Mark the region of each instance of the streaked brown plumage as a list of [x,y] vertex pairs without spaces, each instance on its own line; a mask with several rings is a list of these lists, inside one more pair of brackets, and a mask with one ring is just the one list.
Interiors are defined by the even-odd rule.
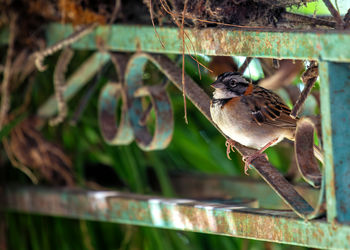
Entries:
[[[267,148],[276,144],[285,138],[294,140],[296,125],[298,119],[293,119],[290,115],[291,111],[279,96],[271,91],[253,84],[243,77],[240,73],[231,72],[227,72],[218,76],[217,80],[211,85],[215,89],[211,103],[210,108],[211,115],[213,120],[222,131],[226,135],[234,142],[238,142],[245,146],[259,150],[258,153],[246,159],[245,173],[250,163]],[[229,140],[227,143],[228,151],[232,144]]]

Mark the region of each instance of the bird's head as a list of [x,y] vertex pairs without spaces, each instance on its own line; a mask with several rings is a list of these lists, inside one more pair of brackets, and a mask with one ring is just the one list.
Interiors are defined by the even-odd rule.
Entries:
[[213,94],[214,99],[227,99],[240,96],[243,96],[249,85],[249,83],[240,73],[236,72],[225,72],[217,77],[217,80],[213,83],[210,86],[214,88],[215,90]]

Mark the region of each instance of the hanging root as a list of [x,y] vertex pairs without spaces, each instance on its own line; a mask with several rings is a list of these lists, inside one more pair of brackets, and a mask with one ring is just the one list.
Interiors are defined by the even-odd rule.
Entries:
[[47,69],[47,65],[43,65],[44,58],[48,56],[53,54],[59,50],[70,45],[88,34],[94,30],[94,29],[97,25],[97,23],[93,23],[93,24],[88,25],[81,28],[66,38],[62,40],[54,45],[45,49],[45,50],[37,52],[34,53],[35,60],[35,64],[38,70],[40,71],[44,71]]
[[14,45],[16,33],[16,24],[17,16],[15,15],[11,15],[10,26],[9,44],[7,52],[6,60],[4,68],[3,79],[1,86],[1,97],[0,118],[0,129],[1,131],[3,125],[4,125],[7,115],[8,112],[10,108],[10,92],[9,87],[11,75],[12,61],[13,56],[14,52]]
[[186,124],[188,124],[187,113],[186,97],[185,88],[185,44],[184,25],[184,21],[185,13],[187,6],[187,4],[188,0],[185,0],[184,5],[183,13],[182,17],[181,28],[182,48],[182,88],[183,92],[184,108],[184,117]]
[[55,94],[58,107],[58,115],[50,120],[49,123],[51,126],[55,126],[63,121],[67,114],[67,105],[64,99],[65,81],[65,74],[67,70],[67,67],[74,53],[72,49],[68,48],[67,48],[62,51],[62,52],[58,60],[54,73],[54,80]]
[[165,46],[160,37],[156,29],[154,22],[153,11],[152,0],[149,0],[149,9],[151,21],[154,29],[154,31],[163,49],[164,47],[165,49]]

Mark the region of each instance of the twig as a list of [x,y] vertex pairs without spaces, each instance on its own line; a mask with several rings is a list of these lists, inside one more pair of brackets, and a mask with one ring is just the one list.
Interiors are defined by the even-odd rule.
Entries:
[[31,101],[31,96],[34,83],[34,77],[30,79],[27,87],[25,91],[24,99],[21,105],[17,109],[12,112],[11,113],[11,117],[16,117],[19,115],[20,115],[26,111]]
[[245,70],[246,70],[253,58],[250,57],[246,57],[246,58],[243,64],[239,67],[238,72],[242,74],[243,74]]
[[314,25],[325,26],[334,28],[336,27],[336,23],[335,22],[321,19],[308,16],[306,16],[294,13],[284,12],[286,13],[281,13],[281,17],[286,19],[289,21],[294,21],[311,24]]
[[121,0],[115,0],[115,5],[109,22],[110,25],[113,24],[116,19],[121,8]]
[[344,26],[344,22],[341,17],[338,11],[337,11],[329,0],[323,0],[324,3],[327,7],[331,14],[334,18],[337,23],[338,28],[343,28]]
[[[191,58],[192,59],[197,63],[199,75],[200,75],[199,65],[200,66],[201,66],[210,72],[214,72],[209,68],[205,66],[205,65],[198,61],[199,60],[195,58],[190,54],[188,54]],[[187,45],[185,44],[187,51],[190,51]]]
[[56,65],[54,73],[54,80],[55,94],[58,107],[58,115],[50,120],[49,123],[51,126],[55,126],[63,121],[67,114],[67,105],[64,99],[65,81],[65,74],[67,70],[67,67],[74,53],[72,49],[68,48],[64,49],[61,54]]
[[184,117],[186,124],[188,124],[187,113],[186,97],[185,88],[185,44],[184,27],[184,23],[185,13],[187,6],[187,4],[188,0],[185,0],[184,5],[182,20],[181,24],[181,28],[182,46],[182,88],[184,104]]
[[306,99],[310,93],[317,79],[318,75],[318,67],[317,62],[313,61],[308,68],[303,74],[301,78],[305,85],[305,86],[292,110],[290,115],[292,118],[296,118],[298,114]]
[[41,71],[45,71],[47,67],[47,66],[43,65],[43,62],[45,58],[46,57],[53,54],[59,50],[70,45],[88,34],[93,31],[93,30],[97,25],[97,23],[94,23],[87,26],[85,26],[78,30],[73,33],[66,38],[51,46],[42,51],[36,52],[34,54],[35,60],[35,64],[38,70]]
[[[162,2],[165,0],[160,0],[160,2],[164,10],[173,17],[175,23],[181,30],[181,25],[176,19],[177,14],[174,13],[170,11],[170,7],[168,6],[166,2]],[[198,64],[209,71],[209,72],[213,72],[213,71],[201,63],[195,58],[191,55],[190,54],[190,50],[185,42],[185,45],[190,57]],[[190,42],[191,45],[194,52],[195,56],[197,56],[193,42],[186,32],[184,30],[184,34]],[[200,76],[200,72],[199,70],[199,74]],[[178,16],[181,17],[181,15]]]
[[154,29],[154,31],[158,39],[161,44],[162,48],[165,48],[165,46],[160,37],[156,29],[154,22],[153,11],[152,0],[149,0],[149,5],[150,3],[149,9],[151,21]]
[[18,169],[26,175],[31,180],[33,184],[38,184],[39,180],[38,179],[32,172],[29,168],[25,166],[16,160],[11,150],[8,142],[6,138],[3,141],[4,149],[8,158],[12,165],[14,167]]
[[14,45],[16,33],[16,25],[17,15],[12,15],[10,26],[9,44],[7,52],[6,60],[4,68],[3,79],[1,87],[1,97],[0,118],[0,130],[1,130],[5,120],[8,112],[10,108],[10,93],[9,88],[11,73],[12,64],[12,60],[14,52]]

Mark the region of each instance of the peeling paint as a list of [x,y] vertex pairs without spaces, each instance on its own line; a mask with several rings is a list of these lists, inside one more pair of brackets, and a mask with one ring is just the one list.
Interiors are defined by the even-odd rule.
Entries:
[[4,189],[5,208],[9,210],[25,212],[34,212],[45,215],[65,216],[73,218],[113,222],[190,231],[223,235],[298,245],[328,249],[337,248],[348,249],[350,240],[350,225],[332,225],[323,220],[315,220],[308,222],[295,217],[294,213],[286,210],[261,210],[247,207],[243,204],[229,205],[192,200],[164,199],[159,197],[136,195],[110,191],[92,191],[59,189],[43,187],[11,187]]

